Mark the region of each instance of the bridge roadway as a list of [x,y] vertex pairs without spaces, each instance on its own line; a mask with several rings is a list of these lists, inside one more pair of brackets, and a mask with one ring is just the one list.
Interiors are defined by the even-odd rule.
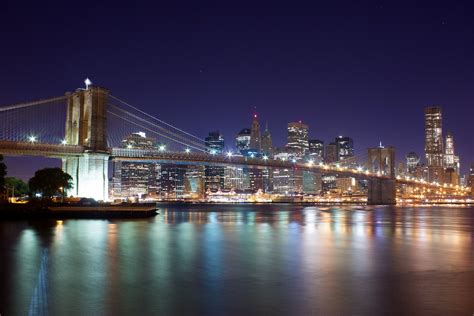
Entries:
[[85,148],[82,146],[69,145],[55,144],[49,144],[34,142],[24,142],[8,141],[0,140],[0,154],[11,156],[38,156],[52,158],[77,157],[81,156],[85,152]]
[[[141,149],[115,148],[109,148],[106,154],[109,154],[114,161],[150,161],[163,164],[183,164],[225,166],[231,165],[245,167],[252,166],[260,169],[269,168],[273,168],[290,169],[297,168],[301,170],[320,172],[326,174],[334,174],[362,179],[389,179],[389,177],[370,173],[366,171],[331,165],[322,164],[296,163],[289,161],[238,156],[214,155],[207,153],[194,152],[190,153],[182,152],[175,152]],[[78,157],[82,156],[87,151],[86,147],[73,145],[51,144],[32,142],[26,142],[6,141],[0,140],[0,153],[9,156],[37,156],[53,158]],[[435,188],[442,188],[447,191],[464,190],[468,188],[458,187],[443,186],[414,179],[396,177],[397,184],[415,185],[420,187]]]
[[245,167],[253,167],[261,169],[268,168],[292,169],[296,168],[301,170],[349,176],[366,179],[369,178],[390,179],[386,176],[374,175],[362,170],[353,169],[346,167],[340,167],[322,164],[296,163],[281,160],[245,157],[241,156],[213,155],[206,153],[192,152],[194,153],[178,152],[173,152],[154,150],[138,149],[116,148],[111,148],[111,155],[113,160],[132,161],[146,161],[167,164],[173,163],[178,164],[208,165],[219,166],[227,166],[231,165]]

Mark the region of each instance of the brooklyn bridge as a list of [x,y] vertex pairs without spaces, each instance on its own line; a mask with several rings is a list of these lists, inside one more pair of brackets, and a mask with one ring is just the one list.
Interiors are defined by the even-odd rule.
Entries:
[[[113,95],[107,89],[96,86],[87,86],[72,93],[68,92],[61,96],[0,107],[0,154],[14,156],[37,156],[61,159],[63,170],[73,177],[73,187],[68,194],[73,196],[94,198],[98,200],[108,200],[109,161],[150,161],[164,164],[168,163],[190,165],[221,166],[240,166],[261,169],[297,169],[327,175],[346,176],[367,180],[367,204],[395,204],[397,188],[404,187],[431,190],[438,193],[436,197],[465,196],[471,192],[467,187],[446,185],[412,177],[400,177],[395,174],[395,149],[391,147],[383,147],[369,148],[365,157],[349,164],[342,162],[332,164],[316,163],[309,161],[295,161],[281,160],[266,156],[246,157],[229,153],[215,154],[207,150],[204,140],[174,125],[164,121]],[[144,131],[166,142],[166,148],[145,149],[133,148],[123,148],[122,141],[125,136],[136,131]]]

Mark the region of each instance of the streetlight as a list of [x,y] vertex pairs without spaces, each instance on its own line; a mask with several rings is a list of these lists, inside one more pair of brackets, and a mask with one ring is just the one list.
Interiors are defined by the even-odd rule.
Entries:
[[159,147],[159,151],[163,152],[163,150],[164,152],[166,148],[165,145],[160,145]]
[[227,155],[229,158],[232,157],[232,153],[230,150],[227,154]]
[[61,141],[62,146],[63,145],[67,145],[67,143],[66,139],[65,139]]
[[35,143],[37,140],[36,136],[32,135],[28,137],[28,141],[32,143]]
[[264,155],[263,158],[263,160],[268,160],[268,156]]
[[190,148],[186,148],[185,151],[186,153],[190,153],[191,152]]

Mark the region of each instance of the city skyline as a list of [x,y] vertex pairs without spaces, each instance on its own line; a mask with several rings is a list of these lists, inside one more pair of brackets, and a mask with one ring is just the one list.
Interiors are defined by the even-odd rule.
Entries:
[[[134,14],[122,8],[94,4],[94,13],[102,19],[81,15],[81,23],[71,23],[60,29],[37,22],[57,15],[78,22],[76,13],[58,5],[46,12],[42,7],[21,7],[9,2],[2,24],[7,45],[2,52],[0,81],[3,88],[0,94],[1,104],[9,104],[37,97],[46,97],[81,86],[81,80],[86,77],[165,120],[181,126],[203,138],[209,130],[220,129],[227,140],[241,129],[251,110],[256,106],[263,123],[268,122],[274,144],[283,144],[286,138],[285,126],[290,121],[304,120],[311,128],[311,137],[327,141],[338,135],[350,135],[356,142],[356,148],[366,149],[382,142],[396,147],[398,161],[407,153],[415,150],[420,156],[424,145],[423,126],[423,109],[430,105],[442,105],[445,118],[444,130],[453,132],[463,174],[474,159],[474,151],[468,131],[474,114],[472,105],[474,80],[471,57],[474,53],[472,38],[473,21],[465,13],[472,9],[469,4],[450,4],[425,6],[417,4],[359,3],[342,6],[330,4],[287,7],[276,4],[270,7],[232,8],[226,20],[219,17],[224,8],[216,4],[199,7],[178,8],[171,5],[136,8]],[[41,38],[42,48],[33,55],[25,54]],[[95,31],[84,37],[77,37],[84,27]],[[114,30],[109,27],[121,17],[121,28]],[[134,45],[133,50],[121,49],[128,43]],[[17,13],[23,16],[21,24],[15,17]],[[33,164],[29,174],[39,165]]]

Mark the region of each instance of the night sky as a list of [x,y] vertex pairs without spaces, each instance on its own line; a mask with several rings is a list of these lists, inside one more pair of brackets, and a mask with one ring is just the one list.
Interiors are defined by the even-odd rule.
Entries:
[[[262,128],[267,120],[276,145],[283,146],[286,141],[286,124],[292,120],[302,120],[310,125],[310,137],[331,141],[338,135],[350,136],[355,140],[356,153],[365,152],[367,147],[378,145],[379,141],[396,147],[399,159],[411,150],[423,155],[424,137],[423,108],[428,105],[443,105],[444,133],[452,130],[464,172],[474,158],[472,138],[474,111],[474,7],[471,1],[431,1],[427,2],[373,1],[327,1],[302,5],[294,1],[245,4],[241,1],[191,2],[169,1],[137,6],[130,0],[127,6],[116,3],[102,4],[91,1],[52,3],[37,1],[31,5],[18,1],[6,1],[0,10],[0,105],[59,95],[83,86],[83,80],[88,76],[95,84],[109,88],[111,93],[152,114],[200,137],[215,129],[222,130],[228,147],[233,147],[235,134],[245,127],[250,127],[252,109],[256,105]],[[27,178],[36,168],[53,163],[29,158],[14,161],[10,157],[7,161],[11,174]],[[29,163],[26,168],[19,163]]]

